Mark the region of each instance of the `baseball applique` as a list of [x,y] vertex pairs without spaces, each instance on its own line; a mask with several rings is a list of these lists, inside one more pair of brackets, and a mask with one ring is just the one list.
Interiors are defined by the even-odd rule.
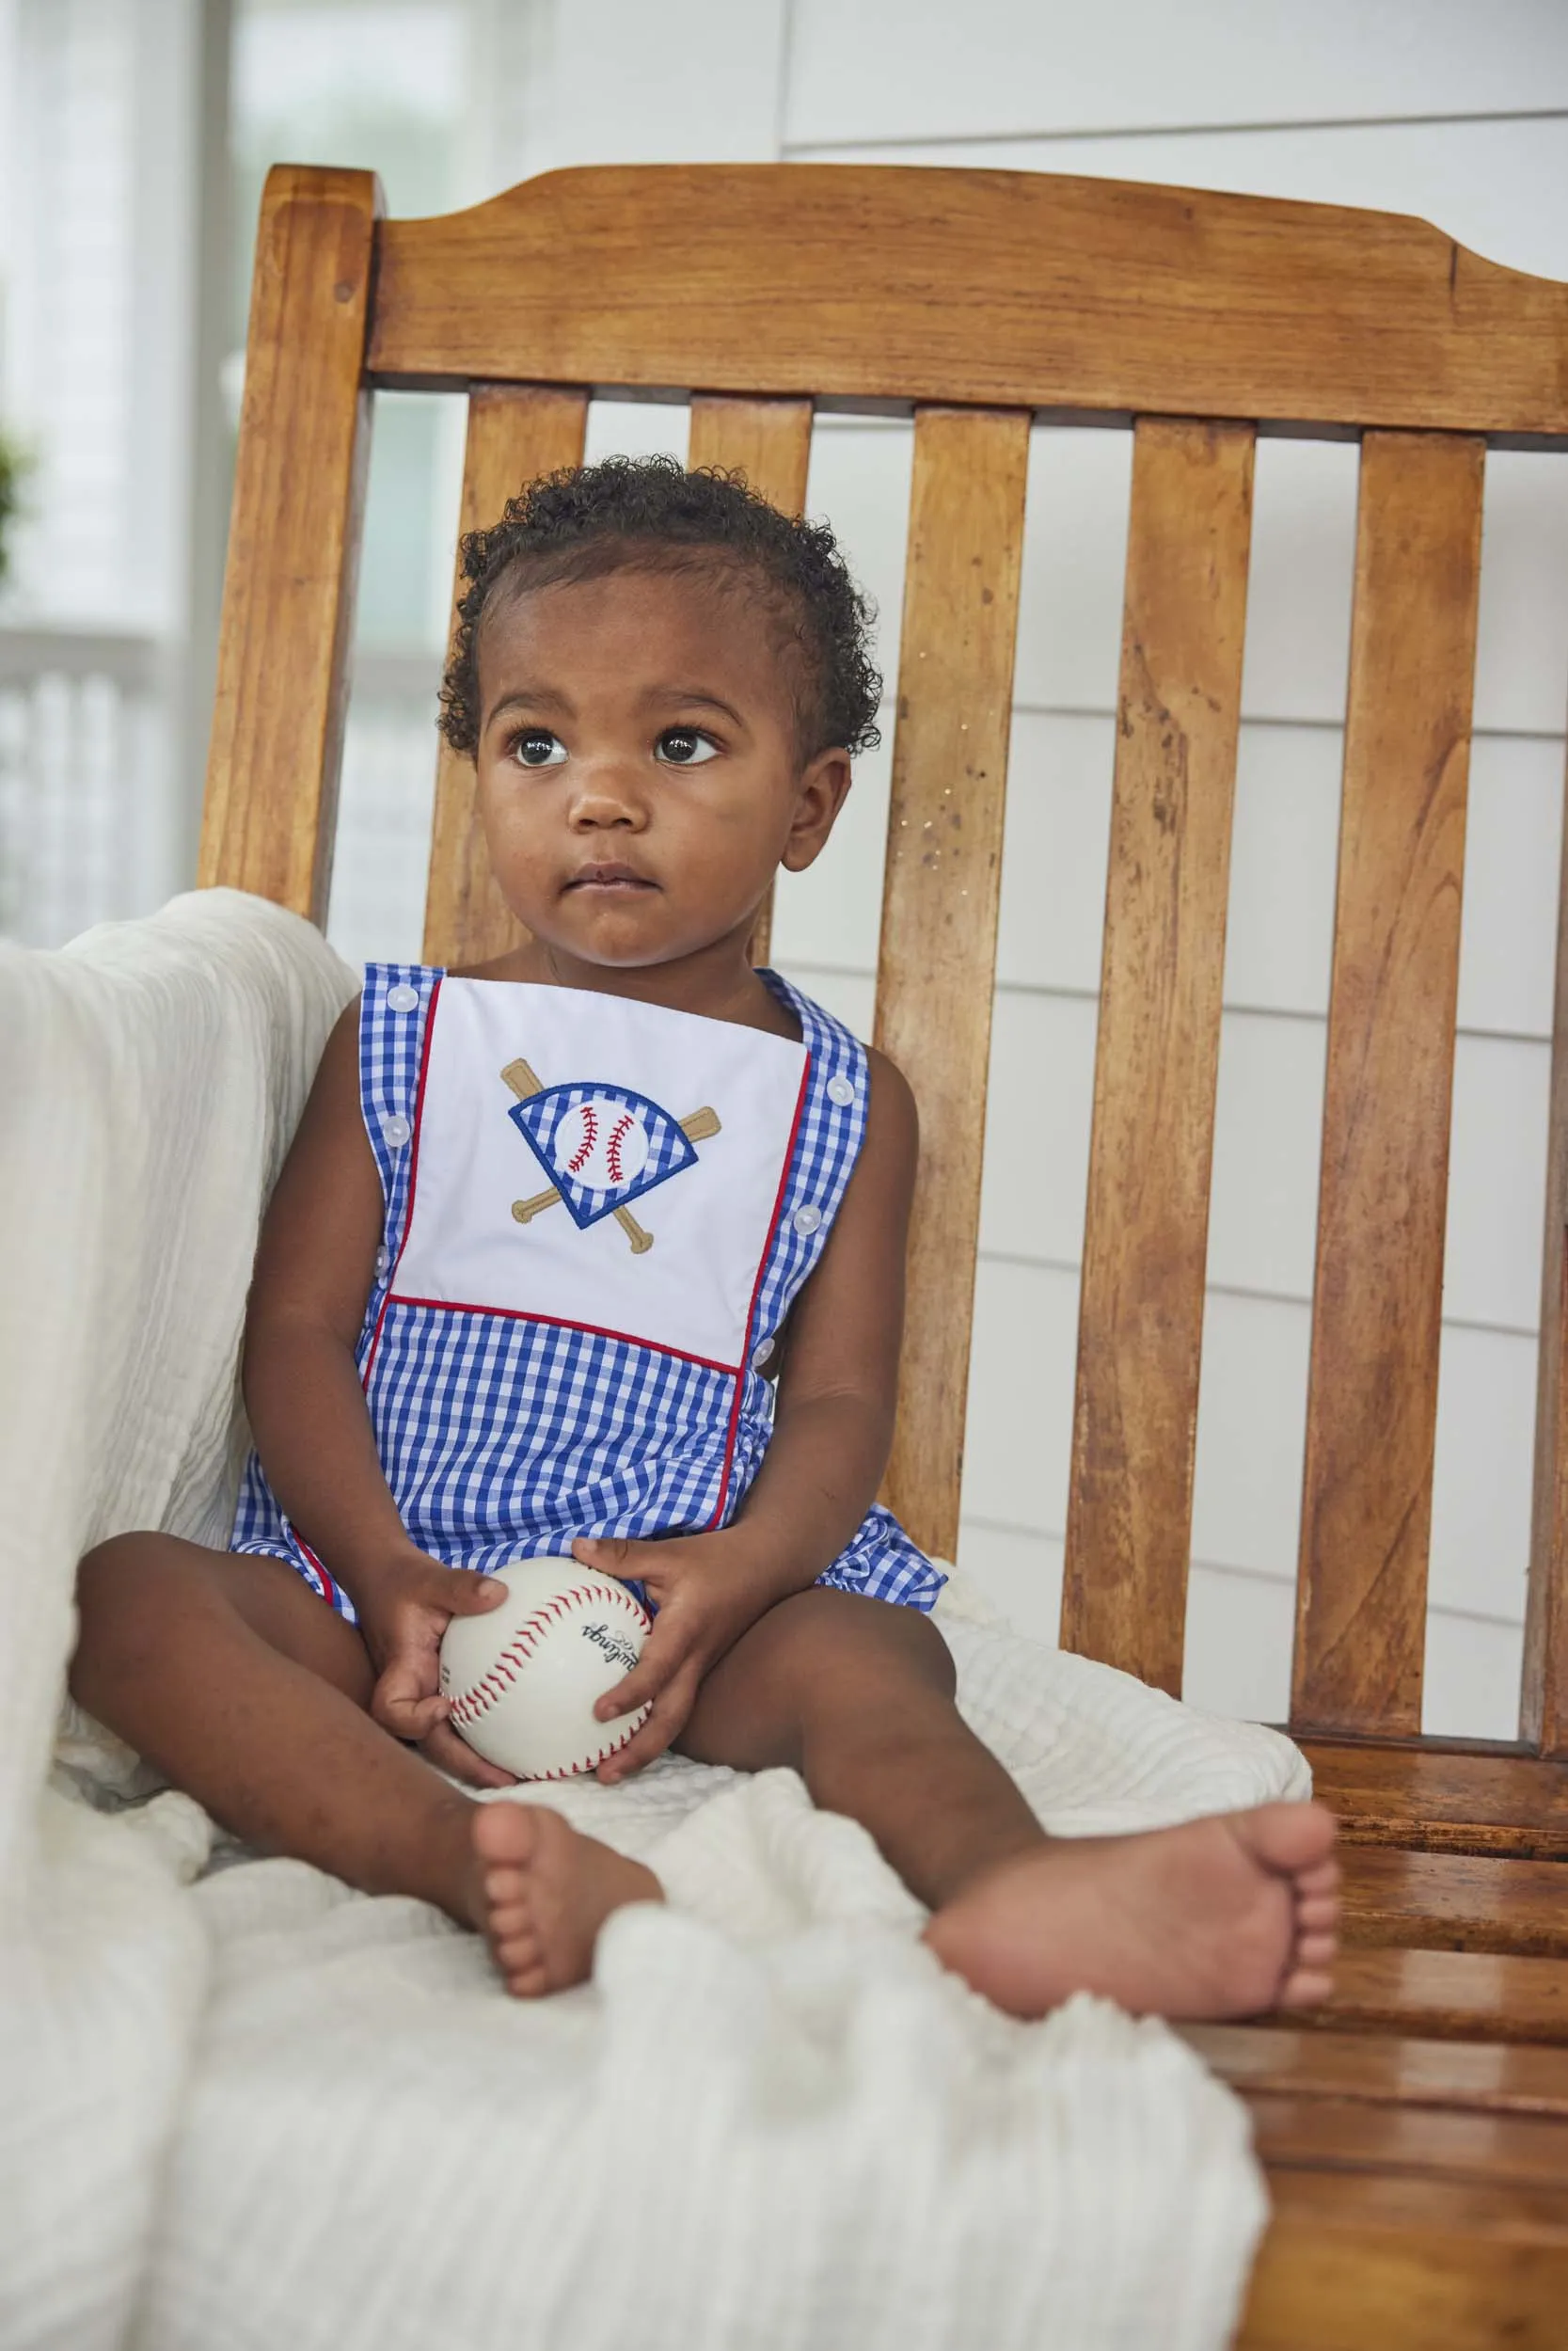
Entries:
[[500,1072],[516,1098],[508,1114],[549,1179],[548,1188],[512,1204],[513,1218],[524,1226],[551,1206],[562,1204],[580,1231],[612,1215],[625,1231],[635,1255],[652,1248],[655,1238],[630,1212],[630,1203],[697,1163],[696,1143],[721,1134],[722,1121],[709,1105],[679,1120],[647,1096],[620,1086],[574,1083],[545,1085],[525,1059],[514,1058]]

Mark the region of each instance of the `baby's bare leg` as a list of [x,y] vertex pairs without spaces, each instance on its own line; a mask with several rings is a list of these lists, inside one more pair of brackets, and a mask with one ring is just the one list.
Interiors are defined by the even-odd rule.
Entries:
[[373,1673],[360,1636],[280,1560],[213,1551],[171,1536],[147,1533],[116,1537],[86,1556],[78,1575],[80,1635],[69,1679],[77,1700],[233,1832],[262,1851],[307,1860],[369,1893],[409,1893],[433,1901],[465,1923],[473,1923],[470,1802],[368,1716]]
[[[518,1917],[517,1856],[525,1851],[538,1883],[550,1887],[567,1832],[552,1816],[520,1819],[515,1807],[480,1808],[368,1716],[373,1672],[359,1636],[279,1560],[216,1552],[161,1534],[116,1537],[88,1555],[79,1572],[80,1639],[70,1675],[73,1696],[232,1831],[261,1851],[309,1861],[371,1894],[412,1894],[485,1933],[510,1990],[531,1994],[586,1971],[594,1933],[610,1908],[659,1895],[650,1872],[588,1839],[574,1840],[571,1893],[552,1905],[550,1933],[542,1938]],[[491,1809],[513,1816],[493,1823]]]
[[960,1718],[954,1702],[956,1676],[951,1656],[934,1624],[915,1611],[816,1586],[772,1608],[723,1658],[705,1679],[679,1746],[696,1758],[752,1771],[785,1764],[800,1771],[816,1804],[861,1820],[911,1893],[935,1911],[975,1878],[1016,1856],[1043,1848],[1045,1835],[1014,1781]]
[[1310,2002],[1326,1994],[1338,1903],[1332,1819],[1317,1806],[1273,1805],[1141,1835],[1086,1840],[1047,1840],[1014,1784],[956,1711],[951,1663],[936,1628],[914,1612],[819,1588],[784,1601],[747,1633],[705,1680],[681,1746],[698,1758],[752,1770],[782,1763],[800,1769],[816,1802],[862,1821],[910,1888],[935,1912],[926,1939],[942,1961],[1014,2014],[1040,2014],[1078,1989],[1101,1992],[1139,2011],[1209,2019]]

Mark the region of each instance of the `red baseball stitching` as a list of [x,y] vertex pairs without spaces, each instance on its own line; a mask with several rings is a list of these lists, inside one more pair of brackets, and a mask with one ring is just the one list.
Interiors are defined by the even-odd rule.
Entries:
[[[576,1601],[607,1601],[624,1608],[645,1632],[649,1626],[646,1614],[624,1585],[608,1581],[578,1587],[546,1600],[515,1632],[506,1650],[499,1654],[481,1681],[451,1702],[449,1719],[460,1728],[477,1721],[504,1694],[536,1645],[543,1621],[554,1622]],[[646,1708],[593,1758],[533,1776],[543,1780],[560,1780],[592,1771],[627,1744],[646,1718]]]
[[591,1157],[595,1146],[597,1132],[597,1120],[592,1103],[587,1101],[579,1106],[584,1127],[583,1138],[577,1152],[567,1162],[568,1172],[577,1176]]
[[631,1113],[625,1112],[612,1130],[607,1145],[607,1159],[610,1183],[619,1185],[626,1181],[622,1152],[622,1145],[626,1136],[637,1122]]

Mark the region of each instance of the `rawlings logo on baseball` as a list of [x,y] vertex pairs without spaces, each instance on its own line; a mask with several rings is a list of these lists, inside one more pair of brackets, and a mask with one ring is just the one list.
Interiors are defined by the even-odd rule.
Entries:
[[522,1780],[556,1779],[591,1771],[627,1743],[649,1713],[647,1707],[606,1724],[595,1719],[594,1704],[635,1667],[651,1622],[627,1586],[552,1556],[515,1562],[496,1572],[508,1588],[507,1600],[483,1614],[451,1618],[441,1644],[439,1677],[452,1726],[478,1753]]
[[634,1644],[626,1636],[602,1622],[590,1622],[579,1627],[582,1637],[595,1644],[610,1660],[617,1664],[623,1674],[629,1674],[637,1662],[640,1652],[640,1644]]

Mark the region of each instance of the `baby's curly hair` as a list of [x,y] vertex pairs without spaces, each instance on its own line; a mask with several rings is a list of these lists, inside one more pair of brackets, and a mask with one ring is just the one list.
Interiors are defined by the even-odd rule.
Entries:
[[751,489],[742,472],[708,468],[688,472],[673,456],[639,458],[612,457],[595,465],[561,469],[528,485],[493,527],[465,535],[461,548],[463,577],[470,583],[458,604],[458,625],[441,691],[440,729],[452,749],[473,757],[481,733],[478,649],[483,622],[497,595],[586,580],[622,568],[677,573],[728,570],[758,590],[778,627],[791,666],[800,755],[804,762],[830,747],[856,753],[878,745],[877,713],[882,684],[868,643],[876,610],[852,579],[827,526],[789,518]]

